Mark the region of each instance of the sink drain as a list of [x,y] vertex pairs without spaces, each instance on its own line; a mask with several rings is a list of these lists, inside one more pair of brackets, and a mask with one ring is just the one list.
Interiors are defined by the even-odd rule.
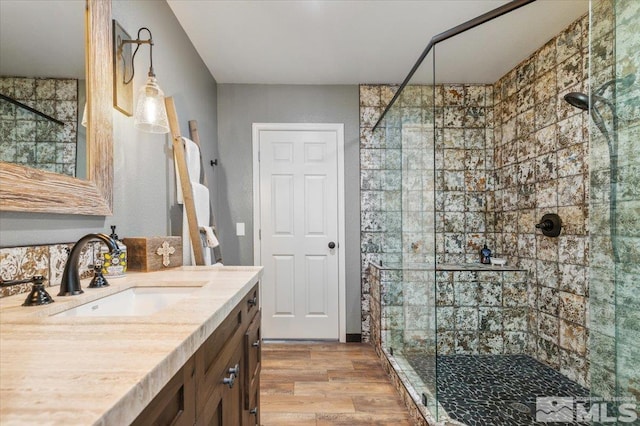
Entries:
[[512,402],[514,403],[510,403],[510,406],[516,410],[520,412],[530,414],[531,412],[530,408],[526,405],[522,403],[518,402]]

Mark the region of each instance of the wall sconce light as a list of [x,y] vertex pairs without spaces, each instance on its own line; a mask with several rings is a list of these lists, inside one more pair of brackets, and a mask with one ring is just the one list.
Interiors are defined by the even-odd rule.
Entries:
[[[149,28],[143,27],[138,30],[137,39],[132,40],[117,22],[113,19],[114,53],[114,107],[131,117],[132,97],[132,83],[135,73],[134,63],[136,55],[141,45],[145,44],[149,45],[150,57],[150,64],[147,81],[138,93],[134,119],[134,126],[141,131],[152,133],[165,133],[169,132],[168,120],[164,100],[164,93],[157,82],[153,67],[152,47],[154,43]],[[140,39],[142,31],[148,32],[148,39]],[[131,55],[131,44],[137,45],[135,49]]]

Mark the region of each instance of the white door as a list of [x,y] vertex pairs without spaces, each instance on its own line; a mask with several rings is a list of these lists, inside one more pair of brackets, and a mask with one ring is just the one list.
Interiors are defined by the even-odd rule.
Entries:
[[339,162],[339,140],[342,144],[342,134],[335,129],[319,130],[313,126],[309,129],[282,128],[266,125],[254,125],[254,149],[258,148],[258,185],[259,206],[257,258],[264,267],[262,286],[262,319],[263,337],[269,339],[340,339],[340,320],[339,249],[340,236],[339,221]]

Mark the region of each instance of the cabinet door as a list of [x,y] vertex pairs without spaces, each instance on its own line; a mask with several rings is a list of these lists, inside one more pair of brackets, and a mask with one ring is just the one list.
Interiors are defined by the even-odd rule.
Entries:
[[246,426],[253,426],[260,425],[260,381],[258,376],[255,381],[255,387],[250,389],[249,400],[251,401],[250,408],[244,410],[243,425]]
[[237,348],[230,359],[225,363],[218,380],[214,385],[211,393],[198,417],[196,424],[203,426],[234,426],[242,424],[242,416],[243,376],[244,372],[243,361],[243,353],[241,345],[237,345]]
[[261,367],[261,311],[258,311],[249,325],[245,334],[244,344],[245,356],[245,366],[246,372],[244,386],[245,390],[244,407],[246,411],[255,407],[257,402],[254,397],[254,391],[257,386]]
[[193,425],[195,421],[195,396],[194,369],[194,358],[192,357],[174,376],[135,420],[132,425],[148,426],[152,425],[157,426],[172,425],[176,426],[189,425]]
[[261,360],[261,347],[262,343],[261,336],[261,311],[258,310],[248,327],[245,335],[244,344],[245,372],[246,370],[244,385],[244,409],[243,426],[252,426],[259,425],[259,410],[260,406],[259,399]]

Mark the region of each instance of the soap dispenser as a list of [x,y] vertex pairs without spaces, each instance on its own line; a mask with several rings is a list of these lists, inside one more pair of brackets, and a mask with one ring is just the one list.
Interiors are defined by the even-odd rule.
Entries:
[[485,243],[484,246],[480,251],[480,263],[485,264],[491,264],[491,251]]
[[106,245],[101,245],[102,271],[104,277],[111,278],[116,278],[123,277],[127,269],[127,248],[122,241],[120,241],[115,231],[116,226],[112,224],[110,237],[115,241],[118,247],[119,251],[117,254],[111,253]]

